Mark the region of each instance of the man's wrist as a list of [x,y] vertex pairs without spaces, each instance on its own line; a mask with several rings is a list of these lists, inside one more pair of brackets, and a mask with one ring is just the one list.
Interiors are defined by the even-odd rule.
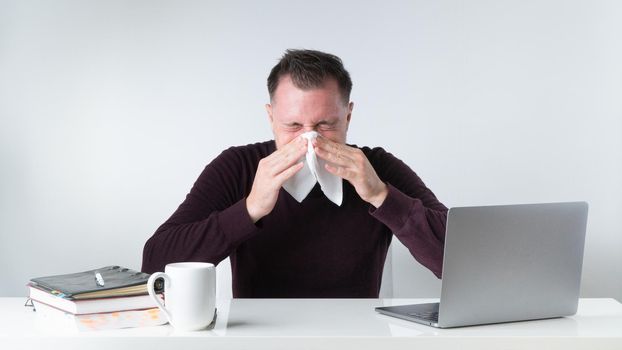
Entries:
[[368,201],[368,202],[376,208],[379,208],[384,202],[384,201],[388,195],[388,188],[386,184],[382,182],[382,188],[380,192],[375,196]]
[[254,224],[255,223],[260,220],[263,216],[256,210],[252,204],[252,201],[250,197],[246,197],[246,208],[249,215]]

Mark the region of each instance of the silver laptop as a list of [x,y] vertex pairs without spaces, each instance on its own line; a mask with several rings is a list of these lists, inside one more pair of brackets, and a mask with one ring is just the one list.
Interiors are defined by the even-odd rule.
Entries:
[[436,327],[443,328],[549,318],[573,315],[577,311],[583,256],[588,207],[586,202],[559,203],[451,208],[448,214],[445,240],[442,285],[440,303],[406,305],[375,308],[380,313]]

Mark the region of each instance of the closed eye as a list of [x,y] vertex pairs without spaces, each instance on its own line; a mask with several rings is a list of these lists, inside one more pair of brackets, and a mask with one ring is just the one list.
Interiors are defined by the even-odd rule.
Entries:
[[326,130],[330,130],[335,128],[336,124],[336,122],[330,122],[325,121],[318,123],[317,126],[319,129]]
[[303,127],[302,126],[302,125],[298,123],[292,123],[288,124],[285,124],[285,129],[289,131],[296,131]]

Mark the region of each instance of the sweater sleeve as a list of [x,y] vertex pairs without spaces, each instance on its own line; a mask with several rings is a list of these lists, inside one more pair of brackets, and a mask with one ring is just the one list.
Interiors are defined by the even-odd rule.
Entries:
[[258,230],[246,210],[244,181],[239,181],[251,172],[242,166],[243,162],[239,161],[239,157],[233,149],[229,149],[212,161],[202,172],[184,201],[168,220],[160,226],[144,246],[143,254],[142,271],[148,273],[162,271],[167,263],[186,261],[199,261],[217,264],[228,256],[239,244],[253,236]]
[[393,233],[409,250],[411,254],[415,259],[434,273],[440,279],[442,275],[442,268],[446,220],[448,210],[425,185],[421,179],[404,163],[390,154],[380,149],[379,154],[372,157],[372,162],[381,179],[387,183],[389,193],[382,205],[375,209],[370,205],[370,214],[387,226]]

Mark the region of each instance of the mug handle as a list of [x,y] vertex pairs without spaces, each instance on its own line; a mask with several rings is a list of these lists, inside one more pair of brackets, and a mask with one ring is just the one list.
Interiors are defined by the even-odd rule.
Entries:
[[148,280],[147,285],[148,292],[151,297],[155,302],[160,310],[165,313],[170,323],[171,320],[171,315],[168,309],[162,303],[160,299],[155,292],[154,287],[155,281],[159,278],[163,278],[165,283],[165,289],[170,286],[170,277],[166,273],[162,272],[156,272],[151,275]]

